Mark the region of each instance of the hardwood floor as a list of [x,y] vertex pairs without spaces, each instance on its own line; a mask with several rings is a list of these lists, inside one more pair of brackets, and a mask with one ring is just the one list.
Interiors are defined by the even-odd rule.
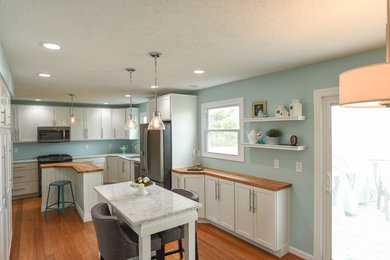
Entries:
[[[13,238],[10,259],[20,260],[45,259],[98,259],[98,247],[94,227],[92,222],[83,223],[74,208],[67,208],[64,218],[60,211],[50,211],[46,217],[40,211],[40,198],[32,198],[21,200],[13,201]],[[302,259],[292,254],[288,254],[281,258],[276,257],[245,242],[209,224],[198,224],[198,238],[199,258],[208,260],[227,259],[259,259],[263,260],[276,259],[291,260]],[[166,248],[168,251],[176,248],[178,243],[170,243]],[[167,260],[180,259],[179,254],[177,254],[166,257]]]

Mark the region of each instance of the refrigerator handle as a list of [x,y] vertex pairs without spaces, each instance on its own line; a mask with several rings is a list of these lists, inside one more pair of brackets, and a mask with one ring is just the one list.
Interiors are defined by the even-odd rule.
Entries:
[[147,140],[148,136],[148,129],[146,128],[145,127],[143,135],[144,133],[143,148],[143,156],[144,158],[143,163],[144,163],[143,167],[145,171],[144,171],[146,175],[150,175],[148,173],[148,142]]

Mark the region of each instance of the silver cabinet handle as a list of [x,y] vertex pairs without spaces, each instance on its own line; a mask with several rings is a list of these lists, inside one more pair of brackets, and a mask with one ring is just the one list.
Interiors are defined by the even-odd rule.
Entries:
[[103,128],[101,128],[101,139],[103,139],[104,138],[103,133]]
[[215,180],[215,200],[218,200],[217,193],[217,180]]
[[252,210],[254,214],[256,209],[255,204],[255,200],[256,196],[255,198],[256,194],[255,196],[255,191],[252,191],[252,205],[253,203]]
[[221,197],[220,196],[220,184],[218,180],[218,186],[217,184],[218,191],[217,195],[218,193],[218,199],[219,201]]
[[23,178],[27,177],[25,176],[15,176],[14,179]]
[[0,112],[3,114],[3,121],[0,122],[4,124],[6,123],[6,111],[5,110]]
[[124,173],[124,161],[122,161],[122,173]]
[[252,200],[251,202],[252,198],[252,192],[253,191],[249,190],[249,212],[252,212]]
[[20,188],[16,189],[12,189],[12,191],[16,191],[25,190],[25,188]]
[[114,128],[114,138],[116,138],[116,128]]

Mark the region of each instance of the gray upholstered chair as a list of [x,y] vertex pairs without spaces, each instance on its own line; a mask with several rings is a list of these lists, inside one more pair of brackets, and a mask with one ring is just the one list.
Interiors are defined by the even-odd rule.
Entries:
[[[184,250],[183,248],[181,239],[185,238],[184,237],[184,226],[180,226],[178,227],[172,228],[158,233],[161,239],[161,250],[156,253],[159,254],[158,258],[165,259],[165,256],[173,254],[178,253],[180,254],[180,258],[183,258],[183,254]],[[172,192],[176,193],[192,200],[199,202],[199,194],[191,190],[183,189],[172,189]],[[165,253],[165,245],[172,242],[177,240],[179,248],[177,250],[173,250]],[[198,260],[197,234],[197,226],[196,224],[195,235],[195,244],[196,256],[196,260]]]
[[[91,213],[96,232],[101,259],[108,260],[122,260],[138,256],[138,236],[131,228],[126,225],[120,225],[117,216],[112,216],[108,206],[106,203],[100,203],[91,208]],[[157,251],[157,260],[162,253],[157,250],[161,249],[161,238],[155,233],[151,238],[151,251]]]

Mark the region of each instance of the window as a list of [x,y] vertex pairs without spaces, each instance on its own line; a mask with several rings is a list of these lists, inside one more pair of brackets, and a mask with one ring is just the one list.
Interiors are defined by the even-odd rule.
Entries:
[[242,126],[241,122],[243,111],[243,98],[238,98],[236,99],[226,100],[215,102],[202,104],[202,155],[205,157],[239,161],[244,161],[244,155],[241,143],[243,139]]

